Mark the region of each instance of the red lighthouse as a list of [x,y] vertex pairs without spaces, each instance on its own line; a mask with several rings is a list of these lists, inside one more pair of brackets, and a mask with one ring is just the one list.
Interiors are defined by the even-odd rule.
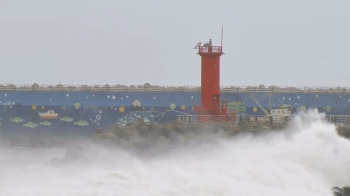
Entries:
[[[223,54],[222,50],[222,46],[212,46],[212,40],[210,39],[208,43],[205,43],[202,47],[200,42],[194,49],[198,49],[198,53],[201,57],[201,105],[194,105],[194,112],[198,113],[199,117],[203,116],[218,116],[227,117],[227,104],[221,103],[220,96],[221,92],[220,91],[220,58]],[[206,121],[210,119],[207,118],[207,120],[199,119],[199,121]]]

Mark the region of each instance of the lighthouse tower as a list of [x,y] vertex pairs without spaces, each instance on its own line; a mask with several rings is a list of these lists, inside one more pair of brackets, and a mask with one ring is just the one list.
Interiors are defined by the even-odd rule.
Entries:
[[[194,105],[194,111],[200,116],[227,116],[227,104],[221,103],[220,96],[221,92],[220,91],[220,58],[223,54],[222,50],[222,46],[212,46],[212,41],[210,38],[209,42],[204,44],[202,47],[200,42],[196,45],[195,49],[198,49],[198,53],[201,57],[201,101],[200,105]],[[201,121],[207,121],[205,120],[198,120]]]

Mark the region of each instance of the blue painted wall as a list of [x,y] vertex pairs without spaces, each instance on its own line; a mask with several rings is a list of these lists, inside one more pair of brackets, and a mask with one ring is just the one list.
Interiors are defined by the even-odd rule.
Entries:
[[[92,134],[97,127],[108,129],[111,125],[132,119],[132,115],[145,117],[152,120],[150,122],[162,123],[174,120],[175,115],[184,114],[195,114],[192,110],[193,104],[200,103],[200,92],[68,92],[0,91],[0,134],[23,134],[28,133],[55,134],[82,133]],[[297,112],[303,109],[316,108],[327,114],[350,115],[350,94],[328,94],[296,93],[280,93],[276,94],[260,93],[222,93],[222,99],[227,100],[231,103],[241,103],[245,109],[243,115],[264,115],[263,111],[252,98],[251,95],[257,100],[260,105],[266,109],[270,108],[278,108],[284,104],[289,105],[293,113]],[[49,110],[54,110],[58,115],[57,119],[48,120],[53,124],[49,126],[44,126],[39,124],[46,120],[39,117],[38,112],[45,112]],[[75,119],[69,123],[60,120],[59,119],[65,116]],[[36,127],[30,128],[23,125],[29,121],[38,125]],[[74,124],[80,120],[90,124],[82,127]],[[133,107],[134,100],[140,101],[141,107],[137,108]],[[9,120],[17,117],[24,120],[16,123]]]

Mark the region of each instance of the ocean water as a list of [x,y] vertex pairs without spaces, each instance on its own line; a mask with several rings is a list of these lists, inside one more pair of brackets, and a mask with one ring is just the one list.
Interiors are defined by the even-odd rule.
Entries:
[[200,195],[279,196],[294,196],[298,195],[317,196],[332,196],[331,190],[332,186],[343,186],[350,185],[350,140],[339,137],[335,131],[335,127],[322,121],[322,114],[313,111],[296,117],[291,127],[286,131],[275,132],[259,136],[249,135],[239,135],[228,140],[223,139],[218,142],[199,146],[179,148],[171,153],[148,157],[133,155],[120,149],[109,149],[85,144],[83,150],[85,158],[55,167],[50,164],[52,158],[62,158],[65,154],[65,149],[26,148],[6,147],[0,148],[0,195],[8,196],[15,195],[55,196],[67,195],[71,196],[146,195]]

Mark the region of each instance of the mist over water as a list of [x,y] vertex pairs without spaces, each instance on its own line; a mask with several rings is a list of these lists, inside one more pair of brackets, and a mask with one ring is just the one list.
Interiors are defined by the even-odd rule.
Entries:
[[66,154],[66,149],[53,149],[4,147],[0,149],[0,195],[95,195],[240,195],[284,195],[302,195],[313,196],[332,195],[331,188],[335,186],[345,186],[350,184],[350,141],[338,136],[333,125],[322,122],[323,115],[311,110],[309,113],[297,116],[288,130],[274,132],[263,135],[257,135],[241,134],[235,137],[192,147],[180,147],[170,152],[152,156],[140,156],[132,154],[120,149],[108,149],[103,147],[87,144],[83,145],[82,159],[56,167],[50,164],[51,158],[62,158]]

